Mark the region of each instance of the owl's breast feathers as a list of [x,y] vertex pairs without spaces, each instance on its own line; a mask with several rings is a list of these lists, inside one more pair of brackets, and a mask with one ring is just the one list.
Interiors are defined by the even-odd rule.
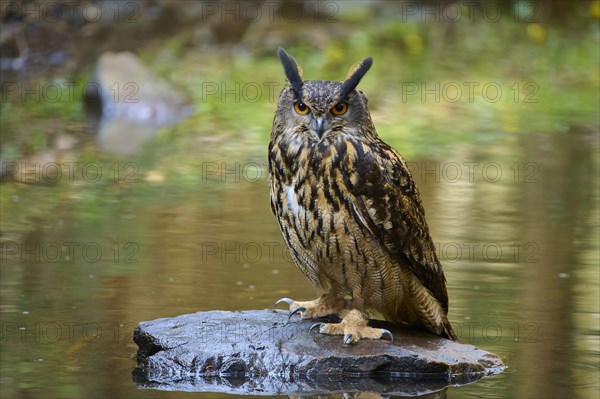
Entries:
[[[328,204],[330,212],[337,213],[341,210],[352,219],[344,222],[361,224],[369,233],[375,243],[383,248],[395,262],[408,268],[444,309],[448,310],[448,300],[443,270],[435,252],[435,247],[430,235],[418,191],[403,159],[396,151],[377,138],[365,140],[340,135],[336,140],[311,145],[290,143],[279,139],[269,145],[269,158],[271,177],[271,206],[281,225],[284,219],[289,221],[294,215],[286,214],[298,210],[296,201],[314,205],[317,194]],[[308,183],[309,190],[301,188]],[[282,226],[285,237],[287,230]]]

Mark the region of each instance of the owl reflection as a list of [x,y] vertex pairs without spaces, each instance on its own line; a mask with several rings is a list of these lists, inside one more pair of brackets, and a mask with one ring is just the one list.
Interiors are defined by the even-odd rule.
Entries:
[[334,314],[341,317],[340,323],[314,323],[311,328],[323,334],[342,335],[344,345],[353,344],[364,338],[375,339],[394,339],[388,330],[369,327],[368,318],[381,318],[397,324],[407,324],[427,329],[433,333],[454,340],[456,336],[447,318],[448,300],[444,274],[429,232],[418,190],[401,155],[379,138],[370,116],[367,95],[355,88],[372,65],[372,58],[367,58],[351,69],[343,82],[316,80],[303,80],[298,65],[282,48],[278,52],[288,83],[280,94],[269,145],[270,191],[271,208],[278,221],[284,239],[296,265],[317,290],[319,298],[309,301],[297,301],[284,297],[276,303],[286,302],[290,307],[290,316],[300,313],[302,319],[317,318]]

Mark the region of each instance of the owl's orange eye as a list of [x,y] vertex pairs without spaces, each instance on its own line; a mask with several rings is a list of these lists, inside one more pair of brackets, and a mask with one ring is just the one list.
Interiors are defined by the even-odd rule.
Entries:
[[343,115],[347,112],[348,106],[347,102],[342,102],[340,103],[339,103],[332,108],[331,111],[334,115]]
[[294,105],[294,109],[297,113],[301,115],[305,115],[309,113],[310,110],[308,106],[302,102],[295,102]]

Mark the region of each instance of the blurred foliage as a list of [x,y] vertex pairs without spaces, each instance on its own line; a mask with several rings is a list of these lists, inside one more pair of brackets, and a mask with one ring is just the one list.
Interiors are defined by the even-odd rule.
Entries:
[[[443,153],[450,144],[461,143],[513,142],[516,135],[540,132],[595,131],[600,125],[598,111],[600,85],[598,71],[599,39],[596,1],[587,8],[575,7],[568,18],[577,25],[568,26],[543,20],[535,23],[515,22],[514,13],[506,13],[496,22],[463,18],[456,22],[425,23],[395,18],[393,13],[384,16],[356,7],[340,13],[337,23],[320,23],[309,20],[293,24],[294,39],[281,39],[281,43],[300,63],[306,79],[342,80],[352,65],[367,56],[374,57],[374,66],[359,86],[370,98],[369,106],[380,135],[408,158]],[[72,96],[64,95],[57,101],[46,101],[30,96],[2,101],[0,125],[2,162],[9,162],[48,153],[57,159],[104,164],[132,161],[139,167],[138,178],[169,187],[170,191],[183,193],[200,185],[208,192],[217,192],[223,188],[201,179],[199,171],[206,162],[241,161],[266,162],[266,149],[278,95],[284,83],[284,77],[275,53],[276,46],[265,45],[265,38],[276,35],[280,27],[276,21],[268,26],[252,26],[240,44],[233,46],[197,46],[187,30],[161,41],[150,41],[136,52],[149,67],[188,93],[197,111],[175,128],[165,129],[141,156],[125,159],[98,152],[85,120],[81,91],[92,72],[90,68],[79,70],[73,76],[56,79],[42,78],[24,85],[72,82],[79,83]],[[88,189],[91,196],[102,195],[116,184],[110,173],[105,173],[99,184],[74,186],[84,200]],[[66,154],[54,151],[56,140],[65,133],[78,139],[78,147]],[[10,205],[10,196],[2,195],[0,205]],[[502,96],[495,100],[495,88],[500,88]],[[490,86],[487,97],[482,88]],[[142,190],[145,185],[136,185],[135,190]]]
[[[569,27],[547,18],[527,24],[515,18],[523,4],[517,3],[497,21],[462,18],[456,22],[424,22],[396,17],[393,9],[388,13],[357,6],[342,10],[333,24],[306,20],[293,24],[294,37],[280,41],[302,66],[305,79],[343,79],[351,65],[367,56],[374,57],[374,66],[359,87],[369,96],[372,115],[381,136],[408,157],[442,152],[451,143],[484,143],[496,138],[510,142],[518,134],[597,130],[600,125],[598,110],[600,85],[597,70],[599,55],[598,2],[592,2],[586,7],[574,7],[568,15]],[[252,26],[241,43],[232,47],[216,45],[195,47],[188,30],[159,41],[150,41],[137,51],[144,62],[156,72],[187,91],[196,109],[196,113],[174,128],[164,130],[142,156],[130,159],[139,164],[141,180],[158,176],[176,191],[199,185],[198,170],[204,162],[231,160],[266,162],[266,148],[278,95],[284,83],[284,77],[273,46],[264,45],[264,39],[277,34],[282,24],[276,20],[268,26]],[[112,156],[97,152],[85,121],[81,89],[74,89],[73,96],[64,95],[56,102],[30,96],[2,101],[0,126],[1,142],[0,158],[5,162],[16,161],[36,154],[53,151],[58,136],[65,133],[76,137],[79,143],[75,151],[65,156],[70,160],[111,164]],[[83,87],[91,73],[91,68],[83,68],[70,77],[44,78],[22,83],[28,87],[73,81]],[[106,173],[102,181],[109,186],[114,183]],[[502,95],[495,99],[497,87]],[[462,15],[468,15],[463,4]]]
[[[374,56],[374,67],[361,84],[361,89],[368,94],[376,125],[382,136],[408,153],[428,152],[431,145],[448,141],[485,139],[487,135],[504,133],[559,132],[582,126],[598,127],[599,79],[597,71],[599,39],[597,19],[597,2],[591,2],[589,8],[575,7],[569,19],[577,18],[577,28],[542,21],[534,23],[514,22],[519,6],[496,22],[463,18],[455,23],[444,22],[430,23],[378,16],[357,6],[339,14],[339,22],[330,24],[305,21],[293,25],[298,37],[286,48],[301,64],[306,78],[341,80],[351,65],[368,55]],[[273,48],[256,43],[256,37],[268,37],[278,24],[265,28],[255,27],[239,45],[231,50],[215,48],[209,53],[191,48],[189,33],[184,33],[159,42],[153,42],[137,51],[149,66],[189,92],[197,110],[195,115],[162,137],[157,157],[167,156],[172,151],[180,159],[189,157],[179,151],[194,153],[210,139],[235,153],[241,148],[258,148],[267,142],[278,93],[285,81]],[[53,134],[58,130],[81,131],[82,125],[81,90],[75,90],[75,99],[63,97],[58,101],[37,101],[31,96],[2,104],[2,159],[35,152],[52,145]],[[78,71],[72,79],[84,85],[91,70]],[[319,44],[301,38],[310,32],[324,38]],[[501,88],[501,98],[491,100],[496,87]],[[472,98],[465,82],[475,82]],[[482,89],[487,83],[492,85],[487,98]],[[41,87],[56,80],[40,80]],[[424,90],[434,90],[438,94],[424,94]],[[462,91],[455,102],[457,86]],[[207,93],[207,88],[216,89],[216,93]],[[417,93],[411,94],[406,91],[417,88]],[[463,4],[463,16],[468,12]],[[21,129],[26,120],[27,130]]]

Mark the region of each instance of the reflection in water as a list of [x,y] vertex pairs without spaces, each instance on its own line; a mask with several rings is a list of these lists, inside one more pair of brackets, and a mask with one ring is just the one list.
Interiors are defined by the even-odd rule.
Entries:
[[[292,395],[287,398],[294,399],[361,399],[377,399],[390,398],[390,395],[382,395],[378,393],[368,392],[352,392],[348,393],[343,393],[331,394],[315,396],[298,396]],[[444,399],[447,397],[446,393],[446,389],[438,392],[422,395],[417,396],[416,398],[427,399]]]
[[[518,354],[521,367],[536,371],[520,378],[518,395],[523,396],[530,392],[539,393],[540,397],[575,397],[575,387],[569,382],[573,377],[572,373],[576,367],[570,370],[564,368],[565,360],[575,358],[573,336],[572,331],[576,328],[573,317],[575,306],[573,295],[574,285],[571,281],[583,266],[580,259],[584,249],[577,242],[585,238],[590,228],[588,213],[596,206],[590,201],[597,182],[593,182],[593,162],[588,151],[577,138],[558,136],[552,138],[552,142],[540,144],[540,139],[532,136],[525,139],[525,147],[531,158],[538,160],[541,184],[528,184],[523,191],[523,201],[526,212],[522,212],[523,226],[521,233],[524,240],[537,243],[539,247],[539,261],[521,270],[520,276],[522,288],[519,299],[525,319],[533,321],[537,337],[524,339],[530,340]],[[540,370],[539,363],[545,365]]]
[[[141,369],[137,368],[132,373],[134,383],[139,389],[175,392],[190,392],[210,394],[219,393],[225,393],[229,395],[252,395],[307,398],[380,398],[401,397],[424,398],[431,399],[446,398],[447,388],[450,382],[444,379],[424,377],[413,379],[375,377],[374,378],[340,377],[316,377],[312,379],[302,379],[296,380],[283,377],[278,381],[269,378],[224,376],[210,377],[184,376],[175,381],[169,376],[164,376],[169,381],[149,382]],[[289,392],[295,393],[290,396]]]
[[156,133],[160,130],[160,126],[149,123],[144,124],[135,122],[125,119],[105,117],[98,122],[96,133],[98,147],[103,151],[114,154],[126,155],[138,153],[144,144],[154,137]]
[[[204,179],[189,180],[168,175],[163,183],[140,179],[137,184],[3,185],[3,195],[11,209],[2,211],[2,262],[1,266],[2,324],[2,397],[148,397],[149,391],[136,389],[130,378],[136,346],[130,341],[134,327],[141,321],[202,310],[271,308],[278,297],[313,298],[314,290],[289,259],[268,204],[267,181]],[[457,182],[451,176],[415,175],[427,212],[428,220],[447,274],[450,302],[450,317],[462,340],[500,355],[510,368],[501,375],[465,386],[448,388],[450,397],[594,397],[597,388],[598,324],[598,138],[573,134],[537,135],[516,138],[499,135],[491,145],[449,146],[442,160],[407,159],[418,164],[439,164],[479,162],[472,182],[465,172]],[[482,166],[494,162],[502,168],[502,177],[496,181],[491,168],[483,175]],[[187,398],[187,393],[152,391],[152,397]],[[226,394],[208,393],[199,397],[231,398]],[[65,248],[71,242],[80,243],[71,254]],[[222,154],[198,154],[210,160]],[[537,170],[524,168],[529,161],[537,165]],[[57,242],[63,249],[60,257],[55,254]],[[103,253],[98,259],[94,252],[98,247]],[[370,392],[349,397],[370,397]]]

